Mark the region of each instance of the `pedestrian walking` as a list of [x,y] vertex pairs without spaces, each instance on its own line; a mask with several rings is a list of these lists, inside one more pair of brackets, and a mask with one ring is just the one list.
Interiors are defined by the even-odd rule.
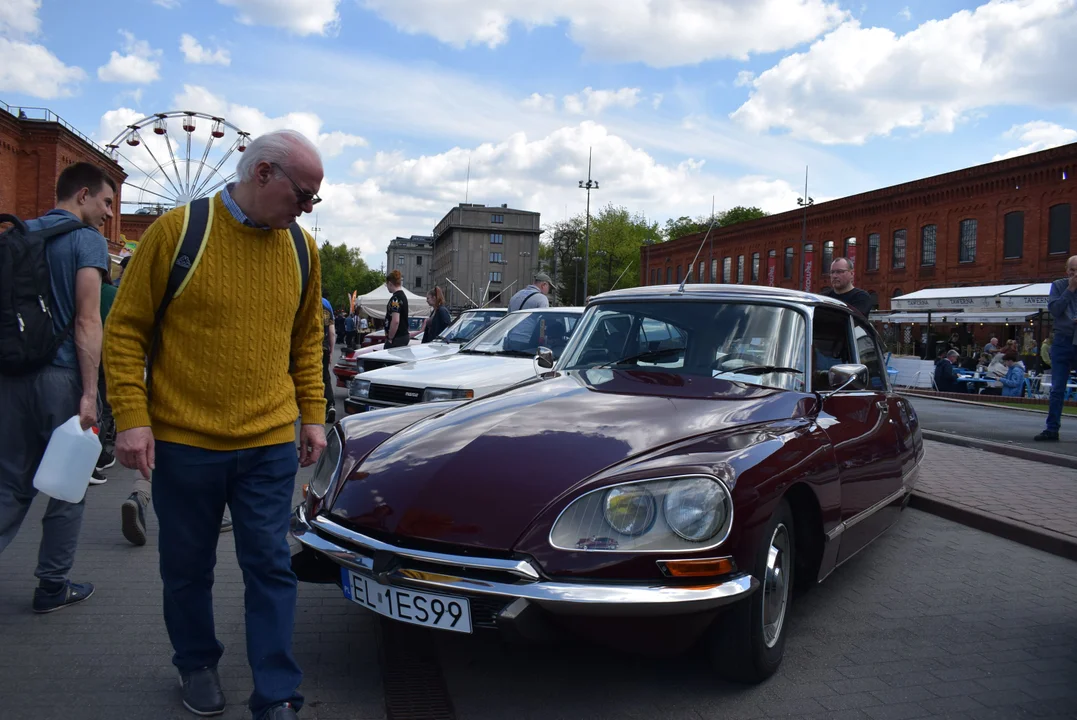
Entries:
[[438,337],[452,322],[450,312],[446,306],[443,291],[436,286],[427,292],[426,300],[431,309],[431,314],[424,331],[422,342],[427,343]]
[[[220,714],[226,706],[216,667],[225,649],[215,637],[212,592],[219,526],[226,505],[231,509],[237,557],[244,576],[247,655],[255,684],[248,705],[255,720],[295,719],[303,700],[298,688],[303,677],[291,651],[297,589],[287,538],[297,467],[314,464],[325,446],[325,401],[322,374],[322,327],[319,256],[313,240],[294,221],[312,210],[324,175],[320,156],[312,143],[296,131],[281,130],[252,140],[236,167],[237,180],[213,196],[163,214],[141,237],[106,325],[105,368],[118,431],[116,453],[120,462],[153,480],[152,502],[158,519],[164,618],[181,681],[183,705],[200,716]],[[302,420],[297,458],[294,424],[298,414]]]
[[[0,455],[0,554],[17,534],[36,492],[32,481],[54,429],[76,414],[84,430],[97,421],[100,358],[102,342],[101,301],[102,280],[109,267],[107,241],[96,229],[112,216],[116,185],[100,168],[88,163],[76,163],[61,171],[56,186],[56,207],[40,218],[18,225],[0,237],[0,275],[16,279],[0,301],[0,432],[5,448]],[[32,609],[42,614],[87,600],[94,592],[93,584],[71,582],[69,575],[77,548],[85,502],[74,504],[51,498],[44,513]],[[29,250],[17,264],[16,242],[18,233]]]
[[516,293],[510,298],[507,311],[512,312],[524,309],[549,307],[548,293],[557,289],[547,273],[539,273],[534,276],[534,282]]
[[1052,383],[1045,429],[1035,437],[1035,441],[1058,441],[1063,407],[1071,370],[1077,368],[1077,336],[1074,331],[1077,326],[1077,254],[1068,258],[1066,265],[1066,277],[1053,282],[1049,293],[1048,310],[1054,318],[1054,329],[1050,353],[1050,366]]
[[402,276],[399,270],[394,269],[387,275],[386,286],[391,295],[387,303],[385,320],[386,338],[384,349],[406,346],[410,343],[410,335],[408,323],[408,300],[402,288]]
[[349,350],[354,349],[354,341],[356,322],[354,315],[348,315],[345,321],[345,347]]

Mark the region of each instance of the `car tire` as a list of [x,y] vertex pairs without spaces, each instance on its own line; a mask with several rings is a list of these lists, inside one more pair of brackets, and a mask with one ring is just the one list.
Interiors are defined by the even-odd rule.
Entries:
[[771,676],[778,668],[783,657],[790,610],[792,605],[795,561],[795,533],[793,512],[783,498],[763,531],[752,574],[761,585],[749,598],[732,607],[718,618],[707,639],[707,651],[716,670],[727,679],[745,683],[759,683]]

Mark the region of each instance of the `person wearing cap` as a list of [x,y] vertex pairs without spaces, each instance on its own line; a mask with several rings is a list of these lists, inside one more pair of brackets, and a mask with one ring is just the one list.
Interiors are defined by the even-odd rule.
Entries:
[[545,308],[550,306],[547,296],[552,289],[557,289],[547,273],[539,273],[534,276],[534,282],[513,295],[508,304],[508,311],[513,312],[524,309]]

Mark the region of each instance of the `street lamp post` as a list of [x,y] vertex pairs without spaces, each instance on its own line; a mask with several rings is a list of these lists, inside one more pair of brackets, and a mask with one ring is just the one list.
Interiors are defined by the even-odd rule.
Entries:
[[805,188],[803,197],[797,198],[798,205],[803,208],[801,249],[800,256],[800,270],[799,289],[804,292],[805,288],[805,259],[806,237],[807,211],[810,206],[814,204],[814,199],[808,196],[808,169],[806,166],[805,175]]
[[574,284],[574,299],[573,297],[574,306],[578,307],[579,281],[579,262],[582,258],[579,256],[574,256],[573,259],[575,261]]
[[589,256],[589,229],[590,225],[589,208],[590,190],[599,188],[599,182],[591,179],[591,148],[589,148],[588,177],[586,181],[579,181],[579,188],[587,190],[585,242],[584,269],[584,291],[586,296],[588,284]]

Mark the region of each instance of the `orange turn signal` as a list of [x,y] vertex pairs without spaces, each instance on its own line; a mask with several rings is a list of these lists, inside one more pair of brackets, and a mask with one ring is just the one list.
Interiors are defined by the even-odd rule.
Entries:
[[709,577],[722,575],[730,573],[737,569],[732,557],[722,557],[720,558],[708,558],[677,560],[660,560],[656,562],[665,576],[678,578],[693,577]]
[[302,496],[305,501],[308,498],[309,484],[303,484],[302,487]]

